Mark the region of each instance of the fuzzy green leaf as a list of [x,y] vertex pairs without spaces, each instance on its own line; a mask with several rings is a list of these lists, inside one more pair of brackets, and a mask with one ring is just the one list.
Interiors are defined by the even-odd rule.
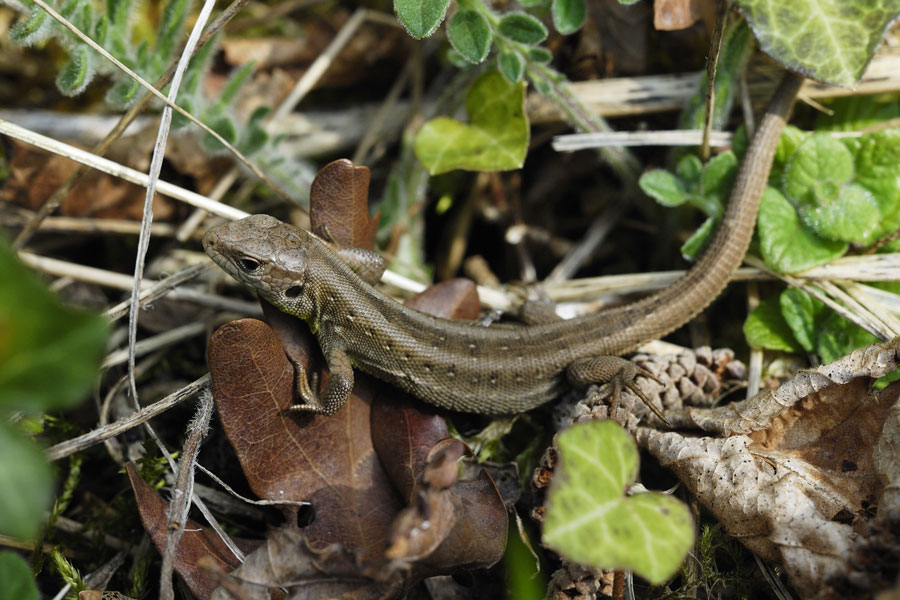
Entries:
[[416,135],[414,149],[417,157],[433,176],[459,168],[484,171],[517,169],[521,167],[527,153],[530,129],[524,110],[525,83],[511,84],[498,71],[489,71],[478,78],[469,89],[466,100],[466,108],[471,124],[465,124],[446,117],[439,117],[427,122]]
[[793,336],[793,332],[783,316],[778,297],[773,297],[762,301],[748,316],[743,327],[743,331],[749,345],[760,348],[794,353],[802,351],[802,347]]
[[153,54],[161,59],[161,64],[165,64],[174,52],[177,41],[183,30],[187,14],[191,6],[191,0],[169,0],[164,9],[156,44],[156,52]]
[[523,12],[513,12],[504,15],[500,20],[498,25],[498,29],[501,34],[506,37],[517,42],[530,45],[537,44],[546,39],[548,32],[543,23],[531,15]]
[[492,32],[489,23],[481,14],[473,10],[461,9],[454,14],[449,23],[447,30],[448,38],[455,50],[468,61],[477,64],[483,62],[490,50],[492,39]]
[[[121,81],[110,88],[106,96],[106,101],[110,104],[117,107],[124,107],[129,105],[136,100],[138,93],[142,88],[138,82],[129,78],[129,79]],[[173,116],[174,118],[177,114],[176,112]]]
[[635,481],[638,473],[639,457],[637,446],[629,434],[612,421],[595,421],[571,427],[559,436],[560,465],[555,473],[548,495],[542,542],[572,561],[602,569],[630,569],[654,584],[661,584],[676,572],[693,544],[694,528],[690,512],[686,506],[672,496],[654,492],[625,496],[626,487]]
[[764,193],[761,203],[758,219],[758,230],[761,252],[766,263],[777,272],[788,273],[802,271],[828,262],[842,255],[847,249],[847,243],[822,238],[804,226],[790,202],[776,189],[769,187]]
[[94,71],[94,54],[86,45],[79,45],[72,49],[67,63],[57,76],[56,83],[60,91],[66,96],[75,96],[83,92],[93,77]]
[[53,498],[53,478],[52,471],[41,449],[5,422],[8,417],[4,415],[0,420],[0,534],[11,536],[20,539],[32,539],[39,533],[45,512],[49,509]]
[[12,409],[32,413],[71,406],[82,400],[96,377],[103,354],[107,330],[106,321],[99,316],[65,307],[34,274],[19,263],[7,245],[0,242],[0,281],[6,282],[0,288],[0,423]]
[[432,35],[445,17],[450,0],[394,0],[394,9],[398,19],[412,37],[419,39]]
[[509,82],[514,84],[519,82],[522,78],[524,73],[524,61],[518,52],[505,50],[498,55],[498,69]]
[[48,38],[52,31],[52,25],[53,21],[46,12],[35,5],[26,19],[21,19],[9,30],[9,37],[12,42],[21,46],[33,46],[43,43]]
[[846,87],[853,87],[861,76],[887,29],[900,13],[900,4],[895,0],[797,0],[787,3],[768,0],[735,0],[735,4],[749,22],[763,51],[780,63],[811,78]]
[[809,353],[815,350],[817,331],[818,333],[817,321],[825,311],[825,305],[802,290],[795,288],[789,288],[781,293],[779,297],[779,304],[784,320],[791,330],[796,341]]
[[551,12],[554,26],[559,33],[566,35],[573,33],[582,27],[586,16],[586,11],[585,0],[552,0],[551,7]]
[[676,174],[682,181],[686,189],[697,189],[700,183],[700,179],[703,169],[703,164],[695,154],[687,154],[678,161],[676,168]]
[[553,57],[552,53],[544,48],[540,47],[528,48],[528,60],[538,63],[549,63]]
[[685,202],[687,198],[687,191],[681,180],[670,172],[663,169],[651,169],[642,174],[639,179],[639,186],[643,192],[664,206],[671,207],[679,206]]
[[40,596],[36,586],[30,566],[23,558],[12,552],[0,552],[0,582],[4,582],[0,586],[0,600],[39,600]]
[[[237,141],[238,135],[238,129],[237,124],[231,116],[224,114],[219,114],[209,118],[202,119],[210,128],[221,136],[224,140],[233,145]],[[211,152],[220,152],[225,149],[220,142],[210,134],[204,134],[202,141],[204,148]]]

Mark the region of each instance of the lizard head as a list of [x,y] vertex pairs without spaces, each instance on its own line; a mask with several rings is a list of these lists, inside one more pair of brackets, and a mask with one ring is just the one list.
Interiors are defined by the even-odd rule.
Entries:
[[307,271],[307,246],[310,242],[308,233],[282,222],[271,216],[259,214],[211,228],[203,237],[203,247],[213,261],[235,279],[251,288],[266,300],[281,310],[302,318],[308,313],[303,292]]

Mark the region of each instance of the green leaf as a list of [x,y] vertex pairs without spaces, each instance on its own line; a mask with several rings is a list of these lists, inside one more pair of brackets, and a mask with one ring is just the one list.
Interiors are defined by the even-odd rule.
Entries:
[[545,544],[572,561],[602,569],[630,569],[654,584],[659,585],[676,573],[693,544],[694,528],[688,508],[672,496],[655,492],[625,496],[626,487],[634,482],[638,474],[639,456],[636,444],[628,433],[612,421],[595,421],[571,427],[559,436],[560,465],[555,474],[548,493],[543,539]]
[[721,153],[709,160],[702,170],[700,178],[700,193],[705,196],[710,196],[720,201],[717,205],[717,212],[713,214],[706,213],[710,216],[719,216],[721,212],[721,204],[728,198],[738,171],[738,162],[734,153],[729,150]]
[[881,213],[880,226],[873,237],[880,237],[900,228],[900,130],[892,129],[866,135],[852,140],[847,140],[847,144],[854,156],[855,172],[855,182],[871,191]]
[[795,353],[803,350],[802,346],[795,340],[791,328],[783,317],[778,297],[773,297],[762,301],[748,316],[743,327],[743,331],[749,345],[755,347]]
[[0,552],[0,582],[4,582],[0,586],[0,600],[39,600],[40,596],[30,567],[24,559],[14,552]]
[[700,179],[703,169],[703,164],[695,154],[685,154],[679,161],[676,167],[676,173],[683,182],[686,189],[695,190],[699,188]]
[[[796,151],[799,146],[811,135],[807,132],[791,125],[787,125],[784,129],[781,136],[774,156],[769,178],[769,185],[780,188],[784,178],[784,171],[790,159]],[[745,134],[746,130],[742,127],[740,131]],[[744,153],[736,153],[741,157]]]
[[5,422],[6,416],[0,419],[0,534],[6,535],[25,540],[35,538],[40,531],[45,512],[50,508],[53,498],[53,477],[51,469],[41,449]]
[[514,41],[524,44],[532,45],[537,44],[546,39],[548,32],[543,23],[531,15],[523,12],[511,12],[503,16],[499,21],[498,28],[500,34]]
[[828,112],[819,112],[816,122],[815,130],[851,132],[862,130],[866,128],[900,116],[900,109],[895,96],[883,95],[855,95],[846,97],[834,99],[827,104]]
[[551,62],[553,56],[551,52],[544,48],[538,47],[528,48],[528,59],[531,61],[542,64]]
[[819,328],[817,343],[817,352],[824,363],[829,363],[851,352],[856,349],[870,345],[879,341],[875,336],[840,316],[836,313],[830,313],[828,317],[824,320]]
[[186,17],[191,5],[190,0],[169,0],[164,9],[163,14],[155,47],[156,49],[155,55],[163,59],[163,63],[167,62],[169,58],[174,52],[177,40],[180,36],[183,30]]
[[776,189],[770,187],[763,193],[758,219],[758,230],[761,252],[766,263],[776,271],[784,273],[797,272],[827,263],[843,254],[847,248],[847,244],[839,241],[828,240],[817,235],[804,226],[790,202]]
[[12,409],[31,413],[72,406],[81,400],[89,390],[97,374],[103,354],[107,332],[107,322],[99,316],[65,307],[34,274],[19,263],[7,245],[0,242],[0,281],[6,282],[0,288],[0,422]]
[[[141,88],[140,84],[135,80],[129,79],[121,81],[110,88],[106,95],[106,101],[110,104],[117,107],[125,107],[132,103],[137,97],[137,95]],[[172,117],[180,116],[175,113]]]
[[450,0],[394,0],[394,9],[398,19],[412,37],[419,39],[432,35],[445,17]]
[[874,241],[876,232],[881,220],[881,214],[871,192],[856,184],[839,185],[832,182],[819,182],[814,188],[813,193],[804,197],[804,201],[799,204],[798,209],[805,222],[815,231],[824,237],[837,240],[867,244]]
[[498,55],[498,68],[508,82],[515,84],[519,82],[522,78],[524,73],[524,62],[518,52],[509,50],[505,50]]
[[45,11],[35,5],[26,19],[21,19],[10,29],[9,34],[10,40],[14,43],[21,46],[34,46],[43,43],[49,37],[52,32],[52,25],[53,21]]
[[417,134],[414,143],[415,154],[432,175],[444,173],[458,168],[483,171],[516,169],[521,167],[527,153],[530,129],[524,110],[525,83],[511,84],[498,71],[489,71],[478,78],[469,89],[466,100],[466,107],[470,120],[470,125],[445,117],[438,117],[427,122]]
[[262,126],[262,121],[271,109],[267,106],[259,106],[251,115],[242,133],[237,146],[241,152],[248,156],[257,152],[266,144],[269,139],[269,135]]
[[69,60],[57,76],[56,83],[60,91],[66,96],[75,96],[83,92],[93,77],[94,71],[94,55],[87,45],[77,45],[71,51]]
[[818,330],[817,321],[825,312],[825,305],[802,290],[795,288],[789,288],[781,293],[779,297],[779,304],[784,321],[788,325],[796,340],[807,353],[815,351],[816,338]]
[[[236,123],[232,117],[228,115],[223,114],[214,117],[208,120],[203,119],[210,128],[221,136],[224,140],[233,145],[237,141],[238,133],[238,128]],[[202,144],[209,152],[220,152],[225,149],[219,141],[209,134],[204,134],[202,140]]]
[[684,185],[680,179],[664,169],[651,169],[642,174],[639,179],[639,186],[643,192],[664,206],[671,207],[679,206],[685,202],[687,198],[687,191]]
[[788,67],[814,79],[852,88],[859,79],[889,26],[900,13],[897,0],[798,0],[788,3],[765,0],[735,0],[735,4],[750,24],[763,51],[777,61]]
[[681,247],[680,251],[685,259],[692,262],[702,253],[710,236],[714,231],[719,219],[710,215],[704,222],[684,243]]
[[585,0],[552,0],[551,7],[551,12],[554,26],[559,33],[566,35],[573,33],[579,29],[583,25],[586,15],[586,11]]
[[477,64],[483,62],[490,50],[492,39],[492,32],[489,24],[483,15],[473,10],[461,9],[454,14],[447,28],[448,38],[455,50],[468,61]]
[[837,240],[853,242],[870,242],[881,220],[880,210],[871,193],[858,185],[851,183],[855,172],[853,155],[846,145],[824,133],[816,133],[804,140],[790,159],[784,173],[784,188],[786,195],[797,207],[804,220],[815,232],[824,237]]

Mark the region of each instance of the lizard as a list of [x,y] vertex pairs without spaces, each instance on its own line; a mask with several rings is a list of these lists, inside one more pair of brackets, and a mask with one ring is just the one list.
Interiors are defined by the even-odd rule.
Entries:
[[351,248],[340,251],[310,233],[262,213],[213,227],[203,237],[203,248],[217,265],[282,311],[306,321],[320,344],[331,378],[321,392],[314,390],[301,366],[296,364],[298,393],[304,402],[291,409],[333,416],[345,402],[354,384],[354,367],[394,385],[435,406],[456,411],[494,415],[524,412],[556,398],[568,388],[611,381],[620,375],[630,382],[640,371],[630,361],[618,357],[685,324],[717,297],[742,261],[751,240],[758,210],[780,135],[804,77],[788,72],[773,96],[745,154],[718,230],[702,257],[682,277],[663,290],[631,304],[571,319],[533,325],[500,323],[486,327],[470,322],[441,319],[404,306],[371,286],[381,275],[355,261],[367,251]]

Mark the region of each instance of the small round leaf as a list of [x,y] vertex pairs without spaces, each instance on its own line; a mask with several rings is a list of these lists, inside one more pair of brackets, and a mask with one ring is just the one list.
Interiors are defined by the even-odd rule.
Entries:
[[503,16],[500,20],[498,25],[498,29],[501,34],[506,37],[517,42],[530,45],[539,43],[547,37],[548,32],[543,23],[531,15],[523,12],[513,12]]
[[476,64],[483,62],[489,52],[492,40],[492,34],[490,26],[486,19],[479,13],[473,10],[463,9],[455,13],[448,26],[448,38],[455,49],[467,60]]
[[583,24],[586,16],[585,0],[553,0],[551,6],[551,11],[554,25],[558,32],[565,35],[573,33],[579,29]]
[[450,0],[394,0],[394,9],[398,19],[412,37],[419,39],[430,36],[437,28],[444,19]]
[[512,51],[502,51],[498,57],[498,68],[505,78],[511,83],[518,83],[522,78],[524,71],[524,62],[518,52]]

